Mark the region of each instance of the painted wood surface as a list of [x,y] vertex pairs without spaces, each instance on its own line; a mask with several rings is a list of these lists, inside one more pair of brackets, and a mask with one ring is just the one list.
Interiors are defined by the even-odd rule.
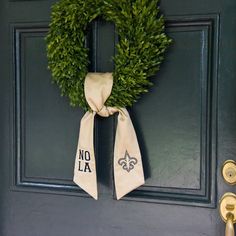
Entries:
[[[45,36],[47,33],[52,1],[21,0],[15,1],[1,0],[0,7],[0,150],[0,236],[75,236],[112,235],[137,236],[141,235],[176,236],[224,236],[224,224],[220,218],[217,207],[219,199],[226,191],[235,191],[234,187],[227,186],[223,181],[220,172],[221,164],[228,159],[235,159],[236,149],[236,79],[236,52],[235,48],[236,26],[236,2],[232,0],[202,0],[198,1],[186,0],[177,1],[169,0],[161,1],[161,8],[166,16],[167,32],[174,42],[168,51],[160,72],[153,79],[154,87],[129,110],[137,133],[143,158],[146,184],[119,201],[115,200],[113,189],[112,161],[116,120],[116,116],[107,118],[96,117],[95,142],[98,167],[99,200],[95,201],[83,191],[73,184],[72,177],[80,120],[83,114],[79,108],[70,108],[67,98],[61,98],[57,87],[51,83],[50,73],[47,67]],[[118,40],[114,24],[98,19],[88,27],[87,45],[90,49],[90,71],[105,72],[113,70],[114,66],[111,59],[115,52],[115,45]]]

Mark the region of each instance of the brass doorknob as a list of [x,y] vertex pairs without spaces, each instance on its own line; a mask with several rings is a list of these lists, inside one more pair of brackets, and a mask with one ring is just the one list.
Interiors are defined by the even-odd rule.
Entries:
[[224,194],[220,201],[220,213],[222,220],[226,223],[225,236],[235,236],[234,229],[234,225],[236,222],[236,195],[232,193],[229,192]]

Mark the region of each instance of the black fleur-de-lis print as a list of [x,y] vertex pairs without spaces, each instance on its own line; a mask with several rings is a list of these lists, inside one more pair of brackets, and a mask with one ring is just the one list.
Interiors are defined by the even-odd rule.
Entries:
[[118,161],[118,164],[122,166],[122,168],[128,172],[130,172],[133,168],[134,170],[134,168],[137,163],[138,162],[136,158],[132,157],[131,158],[128,152],[129,151],[126,151],[125,154],[124,158],[120,158]]

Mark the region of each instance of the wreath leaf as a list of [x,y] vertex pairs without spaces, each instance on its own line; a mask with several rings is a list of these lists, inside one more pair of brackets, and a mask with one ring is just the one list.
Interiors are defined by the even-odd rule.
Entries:
[[85,35],[88,24],[99,16],[103,16],[104,20],[114,22],[120,40],[116,46],[117,52],[113,59],[115,65],[115,69],[113,73],[114,80],[112,92],[106,103],[107,106],[124,107],[130,106],[139,98],[140,94],[145,93],[152,84],[149,80],[149,77],[155,75],[160,68],[160,65],[164,58],[165,51],[172,41],[164,32],[165,28],[163,16],[159,14],[158,0],[61,0],[52,6],[50,29],[46,38],[47,46],[48,66],[52,73],[53,81],[59,86],[62,95],[68,97],[72,106],[80,106],[85,110],[90,109],[84,97],[84,82],[88,69],[89,60],[88,55],[88,50],[85,46]]

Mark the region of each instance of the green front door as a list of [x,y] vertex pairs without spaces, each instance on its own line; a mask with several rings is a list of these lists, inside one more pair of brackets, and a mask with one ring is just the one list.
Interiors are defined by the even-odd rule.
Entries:
[[[184,0],[180,1],[168,0],[161,1],[161,8],[167,19],[167,33],[173,40],[160,71],[153,80],[155,84],[135,105],[130,111],[139,141],[143,159],[146,184],[119,201],[115,200],[112,167],[114,138],[116,117],[103,118],[96,117],[96,155],[98,166],[99,200],[95,201],[72,182],[74,161],[79,129],[79,123],[83,113],[80,108],[70,108],[67,98],[61,98],[58,88],[51,83],[51,75],[47,68],[45,37],[50,19],[50,8],[53,2],[48,0],[1,0],[0,5],[0,194],[0,236],[7,236],[142,236],[146,235],[151,236],[224,236],[225,225],[221,219],[218,210],[219,199],[227,191],[234,192],[236,188],[226,184],[221,175],[221,166],[226,159],[236,159],[236,67],[235,63],[236,59],[236,2],[232,0]],[[113,24],[97,19],[92,25],[88,35],[90,51],[90,71],[112,71],[114,67],[111,58],[115,53],[115,44],[118,40]]]

